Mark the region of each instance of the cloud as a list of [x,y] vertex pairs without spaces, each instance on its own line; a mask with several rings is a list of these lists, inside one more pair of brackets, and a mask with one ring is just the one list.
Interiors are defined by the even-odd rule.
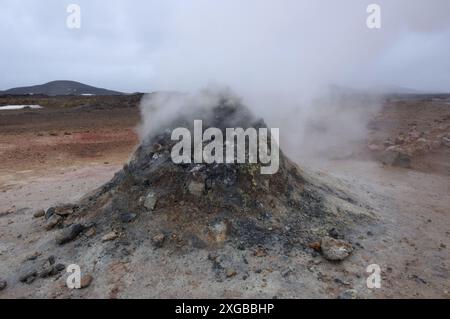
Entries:
[[[61,1],[3,0],[0,15],[0,34],[4,44],[0,54],[0,68],[5,75],[0,81],[1,88],[67,78],[127,91],[200,87],[209,82],[221,82],[257,90],[267,82],[279,82],[281,78],[309,89],[321,83],[325,77],[331,82],[353,85],[385,85],[412,86],[417,89],[448,90],[450,86],[448,57],[450,21],[446,15],[450,10],[450,3],[445,0],[424,1],[420,0],[378,1],[382,9],[383,26],[381,30],[369,30],[365,27],[366,7],[371,1],[350,0],[346,2],[297,0],[274,1],[217,1],[195,0],[189,2],[177,0],[130,1],[118,0],[105,2],[96,0]],[[82,11],[82,30],[68,30],[65,25],[66,6],[73,2],[80,4]],[[437,81],[419,80],[414,74],[428,74],[427,70],[432,70]],[[441,39],[426,50],[427,39]],[[421,63],[410,68],[416,60]],[[402,70],[399,75],[391,69]]]

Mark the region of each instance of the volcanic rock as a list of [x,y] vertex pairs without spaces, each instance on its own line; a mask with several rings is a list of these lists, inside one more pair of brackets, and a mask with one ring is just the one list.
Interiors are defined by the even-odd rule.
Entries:
[[450,147],[450,136],[446,136],[445,138],[445,135],[442,139],[442,144],[448,147]]
[[7,286],[7,282],[6,280],[0,279],[0,291],[4,290]]
[[22,275],[19,276],[19,281],[23,283],[30,284],[36,279],[38,274],[37,270],[33,269],[25,271]]
[[50,207],[50,209],[49,207],[45,213],[45,219],[47,220],[52,216],[55,214],[55,209],[54,207]]
[[327,236],[322,238],[321,245],[321,250],[325,259],[332,261],[341,261],[348,257],[353,251],[352,245],[346,241],[342,240],[338,240]]
[[119,235],[115,232],[113,231],[111,232],[110,232],[102,237],[102,241],[104,242],[109,241],[111,241],[117,238],[118,236]]
[[48,230],[50,230],[54,228],[59,224],[60,224],[63,219],[61,216],[54,214],[48,218],[48,219],[45,225],[45,229]]
[[411,164],[411,157],[406,153],[402,150],[394,146],[388,148],[382,153],[382,157],[381,160],[383,164],[391,166],[394,166],[406,168],[410,168]]
[[152,237],[152,241],[153,245],[157,248],[161,248],[163,246],[165,239],[165,235],[162,233],[160,233]]
[[199,182],[195,181],[191,181],[189,184],[188,189],[191,194],[195,196],[201,196],[203,193],[204,187],[204,183]]
[[153,192],[149,192],[145,198],[144,205],[144,207],[150,210],[150,211],[154,210],[156,205],[157,199],[157,195]]
[[358,292],[354,289],[348,289],[350,290],[346,290],[341,293],[340,294],[338,298],[339,299],[357,299],[358,297]]
[[85,228],[83,225],[79,224],[74,224],[67,228],[63,229],[60,233],[56,238],[56,240],[57,244],[62,245],[67,243],[75,239]]
[[89,287],[93,280],[93,277],[90,275],[88,274],[81,277],[80,285],[80,289],[83,289]]
[[37,218],[44,217],[45,215],[45,211],[43,210],[39,210],[35,212],[34,211],[33,217]]

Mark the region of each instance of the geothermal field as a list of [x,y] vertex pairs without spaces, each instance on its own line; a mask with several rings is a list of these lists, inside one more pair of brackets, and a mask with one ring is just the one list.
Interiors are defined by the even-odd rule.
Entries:
[[[144,299],[145,314],[184,317],[256,317],[306,313],[304,306],[310,305],[316,316],[324,312],[364,315],[372,309],[388,313],[384,299],[450,299],[450,1],[446,0],[244,0],[161,0],[67,1],[0,0],[0,121],[0,299]],[[59,315],[92,313],[82,305],[55,311],[53,301],[42,313]],[[129,316],[136,305],[125,306],[123,301],[103,301],[107,310]],[[401,312],[421,307],[427,314],[436,307],[411,301]],[[33,309],[12,304],[15,311]]]
[[[266,127],[265,122],[233,97],[223,96],[207,111],[191,112],[190,117],[182,115],[144,139],[139,137],[150,98],[141,95],[92,97],[1,97],[1,105],[39,105],[43,107],[0,111],[0,239],[2,298],[40,297],[45,298],[127,298],[131,297],[254,298],[346,298],[425,297],[448,298],[450,220],[448,214],[450,203],[450,95],[429,96],[411,95],[383,97],[382,108],[376,110],[368,123],[368,134],[353,142],[352,147],[340,155],[335,152],[309,157],[290,158],[280,145],[279,171],[272,175],[259,174],[260,164],[174,164],[170,159],[170,150],[173,145],[168,128],[176,127],[195,118],[204,118],[203,127]],[[65,267],[78,264],[82,270],[82,289],[67,289]],[[381,267],[381,288],[369,290],[367,266],[375,264]],[[308,137],[315,139],[314,131]]]

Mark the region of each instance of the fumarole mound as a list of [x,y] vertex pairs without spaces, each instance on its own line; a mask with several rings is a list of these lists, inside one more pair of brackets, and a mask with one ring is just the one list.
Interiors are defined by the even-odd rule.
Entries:
[[279,171],[272,175],[260,174],[260,164],[245,163],[239,164],[175,164],[171,157],[171,150],[176,141],[171,140],[172,130],[177,127],[192,128],[194,119],[203,119],[203,131],[210,127],[218,127],[225,132],[225,128],[257,128],[266,127],[264,121],[254,117],[249,110],[234,100],[223,98],[218,104],[207,111],[199,111],[180,118],[143,141],[128,164],[109,182],[83,198],[79,203],[54,208],[46,217],[52,219],[52,214],[58,217],[54,226],[62,229],[56,238],[57,244],[62,245],[75,240],[81,245],[91,242],[102,242],[117,241],[126,242],[129,250],[142,245],[162,249],[211,249],[226,244],[241,249],[264,247],[291,249],[295,247],[307,249],[330,234],[337,239],[354,229],[356,225],[370,221],[370,213],[355,200],[342,191],[326,185],[303,172],[280,151]]

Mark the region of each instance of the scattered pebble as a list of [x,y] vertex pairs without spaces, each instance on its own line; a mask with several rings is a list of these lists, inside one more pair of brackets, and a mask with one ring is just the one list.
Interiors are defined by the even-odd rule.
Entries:
[[352,245],[348,242],[343,240],[339,240],[329,237],[323,237],[321,243],[321,250],[323,255],[325,259],[332,261],[341,261],[348,257],[353,251]]
[[348,289],[350,290],[346,290],[339,294],[338,299],[356,299],[358,298],[358,294],[357,290],[353,289]]
[[267,256],[267,251],[262,247],[257,247],[255,251],[254,252],[254,256],[259,257],[263,257]]
[[83,289],[89,287],[93,280],[93,278],[90,274],[82,276],[80,283],[80,288]]
[[37,270],[33,269],[27,271],[19,277],[19,281],[23,283],[30,284],[36,279],[38,274]]
[[57,244],[62,245],[67,243],[75,239],[85,228],[83,225],[79,224],[75,224],[65,229],[64,229],[56,236],[56,240]]
[[46,220],[47,220],[52,216],[55,214],[55,208],[53,207],[49,207],[51,208],[48,208],[44,215]]
[[319,242],[314,242],[309,244],[308,243],[308,247],[315,250],[316,251],[320,251],[321,249],[321,243]]
[[102,241],[105,242],[115,240],[118,236],[118,234],[114,231],[111,232],[107,234],[102,237]]
[[51,230],[57,226],[63,219],[61,216],[57,215],[51,215],[48,219],[45,225],[45,228],[47,231]]
[[161,248],[163,246],[165,239],[165,235],[162,233],[156,235],[152,238],[152,242],[153,244],[156,248]]
[[85,234],[87,237],[91,237],[95,235],[96,233],[95,227],[90,227],[85,233]]
[[136,214],[132,213],[121,213],[119,217],[122,222],[127,223],[132,222],[137,216]]
[[226,274],[227,278],[230,278],[236,276],[237,274],[236,270],[233,268],[229,268],[226,270]]
[[155,209],[156,204],[157,200],[157,197],[155,193],[153,192],[149,192],[146,197],[144,201],[144,207],[151,211]]
[[338,232],[335,228],[331,228],[333,229],[330,229],[328,233],[330,237],[335,238],[333,239],[338,239],[340,238],[340,234]]
[[195,196],[202,196],[204,189],[204,183],[199,182],[195,181],[191,181],[189,185],[188,184],[188,189],[191,194]]
[[36,211],[33,215],[34,218],[40,218],[45,216],[45,211],[43,210],[40,210]]
[[0,279],[0,291],[4,290],[7,286],[7,282],[6,280]]
[[41,254],[42,253],[35,251],[37,252],[35,252],[30,255],[26,257],[24,261],[29,261],[36,260]]

